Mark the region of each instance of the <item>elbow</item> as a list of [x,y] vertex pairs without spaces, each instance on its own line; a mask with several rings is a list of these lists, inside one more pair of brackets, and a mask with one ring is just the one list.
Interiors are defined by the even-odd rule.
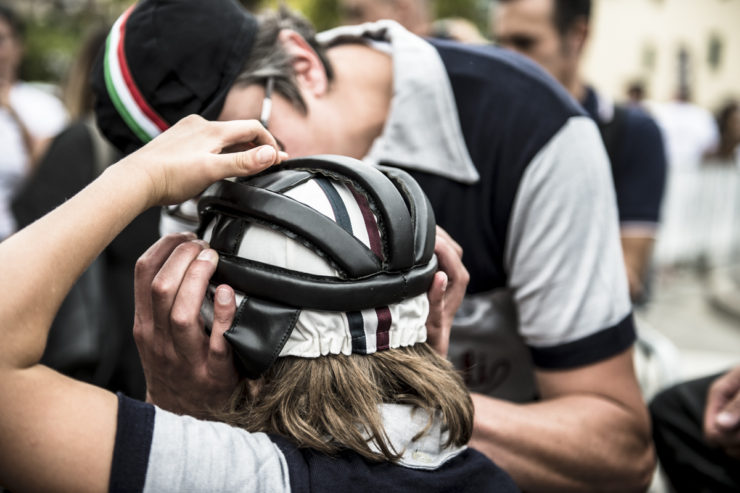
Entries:
[[653,445],[651,440],[647,440],[641,448],[633,453],[630,462],[623,471],[622,477],[623,481],[619,486],[615,485],[620,492],[646,492],[651,485],[657,466],[657,461]]

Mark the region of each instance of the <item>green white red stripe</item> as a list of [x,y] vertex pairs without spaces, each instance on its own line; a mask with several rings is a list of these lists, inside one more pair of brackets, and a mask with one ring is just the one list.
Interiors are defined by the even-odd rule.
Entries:
[[166,121],[151,108],[141,94],[132,78],[124,52],[125,28],[127,20],[134,8],[133,5],[121,15],[113,26],[107,39],[104,60],[104,70],[106,86],[110,98],[124,122],[141,141],[145,143],[151,140],[169,127]]

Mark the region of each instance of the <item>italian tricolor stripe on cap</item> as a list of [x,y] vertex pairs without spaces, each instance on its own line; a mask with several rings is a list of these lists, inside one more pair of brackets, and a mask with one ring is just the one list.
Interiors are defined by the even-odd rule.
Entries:
[[121,15],[113,26],[106,42],[104,61],[104,72],[107,91],[116,109],[126,124],[139,139],[145,143],[151,140],[169,127],[168,123],[154,111],[145,100],[133,80],[125,57],[124,48],[125,31],[126,21],[135,7],[132,6]]

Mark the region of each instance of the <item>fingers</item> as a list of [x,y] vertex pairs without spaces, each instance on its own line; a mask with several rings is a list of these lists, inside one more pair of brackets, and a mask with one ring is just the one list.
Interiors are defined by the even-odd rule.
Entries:
[[460,259],[462,258],[463,254],[463,249],[442,227],[438,226],[436,228],[436,235],[439,239],[441,237],[455,252]]
[[430,310],[427,322],[428,343],[440,354],[446,357],[449,346],[449,339],[454,315],[462,302],[469,280],[469,274],[461,262],[462,248],[443,229],[438,227],[435,245],[435,253],[437,257],[439,269],[427,294],[430,304]]
[[236,312],[236,302],[233,289],[226,285],[221,285],[216,290],[214,298],[214,317],[212,325],[208,356],[208,370],[211,376],[217,376],[223,374],[223,372],[234,372],[231,347],[223,335],[231,326]]
[[726,443],[728,435],[740,425],[740,367],[737,367],[715,380],[711,386],[708,393],[704,419],[704,428],[705,436],[710,443]]
[[152,307],[152,295],[151,290],[152,282],[162,266],[172,253],[176,247],[185,242],[195,239],[195,235],[191,233],[181,233],[165,236],[153,244],[137,261],[135,268],[135,281],[134,285],[136,321],[134,332],[136,338],[149,336],[152,329],[151,322],[153,318]]
[[427,343],[443,357],[446,357],[449,345],[450,325],[446,323],[445,304],[445,293],[448,281],[447,276],[444,272],[438,271],[435,275],[431,286],[427,294],[429,301],[429,314],[426,322],[427,334]]
[[210,248],[204,248],[190,263],[185,270],[170,313],[170,333],[175,351],[188,363],[194,366],[202,363],[206,359],[207,353],[208,339],[200,315],[200,308],[206,293],[209,281],[215,271],[218,260],[218,254]]
[[164,205],[182,202],[200,193],[211,184],[221,179],[237,176],[244,176],[255,173],[286,158],[287,154],[280,152],[276,140],[259,122],[252,120],[239,120],[223,122],[207,121],[195,114],[184,118],[140,149],[123,159],[115,169],[136,169],[135,177],[145,185],[147,206]]
[[255,120],[232,120],[230,121],[217,121],[209,122],[221,136],[222,142],[222,149],[249,143],[254,147],[258,147],[263,145],[272,147],[276,153],[280,150],[274,136],[263,127],[261,123]]
[[[218,156],[218,161],[229,168],[233,168],[233,176],[239,176],[259,171],[269,166],[280,162],[287,157],[286,153],[281,151],[275,139],[259,122],[252,120],[235,120],[231,121],[209,122],[215,126],[217,131],[222,132],[222,151],[227,151]],[[243,149],[237,152],[228,152],[228,150]]]
[[190,264],[205,246],[202,241],[194,240],[177,246],[168,257],[152,280],[151,287],[153,313],[156,325],[163,327],[168,324],[170,312],[184,275]]
[[[465,294],[470,277],[468,272],[462,262],[462,250],[459,245],[455,242],[445,233],[436,237],[435,250],[438,259],[439,269],[447,274],[448,280],[448,284],[446,294],[446,308],[452,317],[459,307]],[[440,228],[439,231],[445,231]]]

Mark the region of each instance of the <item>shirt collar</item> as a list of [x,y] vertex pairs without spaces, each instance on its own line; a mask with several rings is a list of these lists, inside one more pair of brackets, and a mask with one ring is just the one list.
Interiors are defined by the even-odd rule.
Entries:
[[[388,440],[396,452],[402,452],[399,463],[408,468],[431,470],[436,469],[448,460],[464,451],[468,447],[460,446],[443,447],[448,437],[448,433],[443,425],[440,413],[436,412],[429,427],[429,413],[421,409],[408,405],[387,403],[379,405],[384,427]],[[374,442],[370,442],[370,446],[374,451],[379,452]],[[419,434],[423,435],[417,439],[413,438]]]
[[468,152],[460,124],[453,92],[446,70],[436,49],[421,38],[412,34],[394,21],[385,20],[379,22],[340,27],[317,34],[317,39],[321,44],[328,45],[347,40],[364,40],[372,46],[379,42],[389,44],[393,60],[394,92],[388,118],[381,134],[374,142],[364,159],[372,165],[389,164],[439,175],[463,183],[470,184],[479,181],[478,172]]

